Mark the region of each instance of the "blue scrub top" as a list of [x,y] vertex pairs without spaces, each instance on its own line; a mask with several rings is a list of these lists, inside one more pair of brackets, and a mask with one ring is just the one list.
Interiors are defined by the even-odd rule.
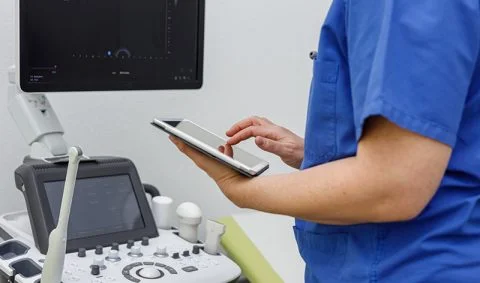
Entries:
[[322,29],[317,58],[314,60],[313,75],[306,128],[304,168],[355,155],[365,120],[372,116],[382,116],[401,127],[453,147],[453,155],[437,193],[419,217],[410,222],[343,226],[322,225],[300,220],[296,220],[295,233],[300,252],[307,264],[305,282],[350,282],[354,283],[373,282],[436,282],[480,282],[480,60],[480,0],[334,0]]

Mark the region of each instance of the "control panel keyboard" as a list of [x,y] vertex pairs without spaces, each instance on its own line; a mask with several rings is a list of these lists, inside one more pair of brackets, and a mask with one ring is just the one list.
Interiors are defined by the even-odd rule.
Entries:
[[[116,282],[137,283],[160,282],[193,282],[230,282],[239,277],[241,272],[240,268],[228,258],[221,254],[212,255],[205,252],[201,243],[193,244],[179,237],[176,230],[159,230],[159,237],[151,239],[147,238],[140,239],[136,241],[132,240],[123,244],[113,243],[106,247],[98,246],[92,249],[81,248],[77,252],[66,254],[64,269],[62,283],[83,282],[101,283]],[[45,257],[34,247],[29,246],[20,239],[15,239],[0,244],[0,272],[5,279],[18,283],[40,283],[41,271]],[[1,251],[5,252],[2,258]]]

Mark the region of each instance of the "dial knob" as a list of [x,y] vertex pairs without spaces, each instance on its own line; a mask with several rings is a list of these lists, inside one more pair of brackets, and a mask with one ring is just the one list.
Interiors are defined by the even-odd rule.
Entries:
[[185,257],[189,257],[190,255],[189,251],[188,250],[184,250],[186,251],[183,251],[182,255]]
[[142,246],[148,246],[149,244],[149,238],[147,237],[143,237],[141,243]]
[[78,257],[82,257],[80,258],[86,257],[86,249],[84,248],[80,248],[78,251]]
[[106,258],[107,261],[113,262],[117,262],[121,260],[120,255],[119,257],[119,252],[116,250],[115,250],[112,248],[109,252],[108,256]]
[[160,257],[168,257],[167,248],[164,246],[158,246],[155,253],[154,254],[155,256]]
[[95,250],[95,254],[98,255],[102,255],[103,253],[103,247],[101,245],[97,245]]
[[173,253],[172,258],[175,259],[179,259],[180,257],[179,253],[178,252],[174,252],[176,253]]
[[119,251],[119,243],[114,242],[113,244],[112,242],[112,247],[111,248],[112,250],[116,250]]
[[91,274],[95,276],[99,275],[100,273],[100,267],[97,265],[92,265],[91,268]]
[[196,245],[193,247],[192,253],[195,254],[199,254],[200,252],[200,246]]
[[132,245],[131,250],[128,254],[129,256],[134,257],[142,257],[143,255],[141,251],[141,247],[139,246],[133,246]]
[[130,248],[134,246],[134,240],[129,240],[128,239],[127,248],[131,249]]

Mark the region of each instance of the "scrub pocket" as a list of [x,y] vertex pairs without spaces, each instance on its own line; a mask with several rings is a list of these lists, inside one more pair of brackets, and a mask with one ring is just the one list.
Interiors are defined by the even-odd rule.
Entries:
[[301,230],[298,227],[293,227],[300,253],[306,264],[306,279],[311,279],[307,282],[339,282],[345,262],[347,249],[348,233],[334,233],[318,234]]
[[313,75],[309,103],[309,113],[307,121],[307,128],[305,142],[305,154],[307,159],[316,164],[321,164],[332,160],[336,154],[336,105],[337,85],[339,70],[339,63],[332,61],[317,59],[314,62]]

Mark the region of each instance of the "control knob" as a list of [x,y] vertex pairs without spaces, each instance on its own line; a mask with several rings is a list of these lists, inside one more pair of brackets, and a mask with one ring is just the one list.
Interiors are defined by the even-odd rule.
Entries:
[[133,246],[132,245],[131,250],[128,254],[129,256],[134,257],[142,257],[143,255],[141,251],[141,247],[139,246]]
[[86,257],[86,249],[84,248],[80,248],[78,251],[78,257],[82,257],[80,258]]
[[200,253],[200,249],[201,247],[197,245],[196,244],[193,248],[192,253],[197,255],[198,254]]
[[162,257],[160,258],[168,257],[167,248],[164,246],[158,246],[155,253],[153,254],[157,257]]
[[115,242],[113,244],[112,242],[112,246],[111,249],[114,250],[115,250],[119,251],[119,243]]
[[92,265],[91,268],[91,274],[95,276],[99,275],[100,273],[100,267],[97,265]]
[[109,252],[108,256],[106,258],[107,261],[112,262],[117,262],[121,260],[121,258],[120,258],[118,250],[114,250],[113,247]]
[[95,250],[95,254],[98,255],[102,255],[103,253],[103,247],[101,245],[97,245]]

